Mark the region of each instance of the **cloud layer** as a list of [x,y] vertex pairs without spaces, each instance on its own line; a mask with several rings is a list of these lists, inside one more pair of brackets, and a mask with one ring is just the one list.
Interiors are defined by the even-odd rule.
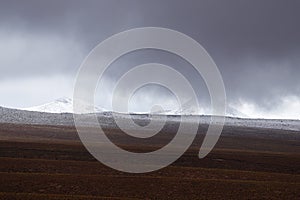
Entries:
[[[180,31],[192,37],[205,47],[219,67],[224,79],[229,104],[251,116],[278,118],[300,118],[300,55],[300,38],[299,13],[300,1],[268,0],[263,1],[229,0],[225,1],[211,0],[200,1],[160,0],[149,1],[131,0],[118,1],[114,0],[101,1],[97,0],[81,1],[50,1],[42,2],[37,0],[13,1],[0,1],[0,90],[1,96],[0,105],[12,107],[27,107],[47,102],[59,97],[71,95],[74,80],[78,68],[86,55],[100,42],[111,35],[134,27],[155,26],[170,28]],[[197,89],[201,102],[206,108],[209,98],[205,86],[201,78],[195,76],[191,67],[179,59],[161,52],[146,51],[122,57],[107,73],[105,78],[106,88],[99,101],[104,107],[109,107],[110,88],[114,85],[118,77],[133,65],[149,62],[165,63],[181,71],[193,84]],[[149,88],[140,94],[146,100],[155,99],[159,102],[167,98],[164,91],[153,87],[150,93]],[[132,110],[145,110],[139,99]],[[47,93],[43,91],[52,91]]]

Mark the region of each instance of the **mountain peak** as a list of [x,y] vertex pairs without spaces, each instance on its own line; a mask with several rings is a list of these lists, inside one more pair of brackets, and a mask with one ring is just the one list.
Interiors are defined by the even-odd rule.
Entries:
[[[26,108],[22,109],[24,110],[41,112],[50,113],[74,113],[73,110],[73,100],[70,98],[66,97],[62,97],[62,98],[57,99],[52,102],[47,103],[42,105]],[[94,110],[96,112],[102,112],[105,110],[103,109],[98,107],[94,107],[92,110]],[[89,109],[91,111],[90,106]]]

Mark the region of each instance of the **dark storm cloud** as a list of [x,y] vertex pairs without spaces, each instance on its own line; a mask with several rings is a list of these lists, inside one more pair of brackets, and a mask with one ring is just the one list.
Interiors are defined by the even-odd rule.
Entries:
[[[299,97],[300,89],[300,80],[298,76],[300,72],[300,11],[300,2],[296,0],[230,0],[222,1],[216,0],[196,1],[154,0],[148,1],[144,0],[100,1],[45,1],[22,0],[18,1],[0,1],[0,41],[11,47],[14,41],[21,38],[25,46],[18,57],[18,63],[15,58],[17,46],[5,52],[6,47],[1,49],[0,66],[1,78],[11,78],[19,76],[30,76],[42,74],[71,74],[75,76],[76,70],[89,51],[100,42],[111,35],[130,28],[146,26],[159,26],[174,29],[182,32],[195,39],[206,48],[218,66],[223,76],[229,100],[234,103],[241,100],[258,104],[260,108],[268,110],[280,103],[282,97],[293,95]],[[113,82],[115,75],[119,73],[117,67],[115,71],[111,71],[108,75]],[[188,69],[186,75],[192,78],[194,73]],[[145,55],[139,58],[142,63],[147,59]],[[168,58],[161,58],[162,62],[168,62]],[[153,55],[153,61],[157,61],[157,55]]]

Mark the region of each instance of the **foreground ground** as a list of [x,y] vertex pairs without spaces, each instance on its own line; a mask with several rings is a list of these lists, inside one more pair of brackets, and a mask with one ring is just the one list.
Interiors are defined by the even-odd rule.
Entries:
[[[215,149],[205,159],[199,160],[197,156],[202,137],[201,133],[195,140],[194,144],[184,156],[170,166],[155,172],[144,174],[134,174],[122,173],[111,169],[94,160],[84,148],[78,138],[75,129],[71,127],[37,126],[0,124],[0,199],[6,200],[13,199],[27,200],[79,199],[300,199],[300,150],[299,133],[284,131],[227,127],[224,132]],[[148,141],[136,141],[130,142],[117,130],[108,130],[111,139],[115,141],[125,148],[134,151],[147,151],[157,148],[170,138],[162,135],[154,140],[155,147]]]

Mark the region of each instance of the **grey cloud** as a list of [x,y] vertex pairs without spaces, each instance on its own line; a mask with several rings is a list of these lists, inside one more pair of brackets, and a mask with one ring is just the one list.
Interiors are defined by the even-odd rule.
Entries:
[[[282,97],[293,95],[300,98],[300,80],[298,76],[300,72],[300,23],[300,2],[295,0],[228,0],[224,1],[214,0],[190,0],[186,1],[176,0],[155,0],[151,1],[143,0],[115,0],[61,1],[17,0],[7,1],[2,0],[0,4],[0,41],[10,46],[9,40],[14,36],[18,37],[31,44],[28,50],[19,55],[13,50],[4,50],[0,46],[0,79],[17,77],[16,73],[21,71],[20,76],[33,76],[49,74],[75,74],[81,62],[91,49],[100,42],[111,35],[130,28],[146,26],[160,26],[177,30],[189,35],[203,45],[215,61],[223,76],[229,100],[234,103],[241,99],[256,104],[267,111],[280,104]],[[149,58],[146,54],[136,52],[138,56],[131,56],[122,60],[107,73],[108,82],[112,85],[119,75],[128,69],[130,64],[139,64],[150,61],[162,62],[166,64],[184,67],[183,73],[198,87],[199,95],[203,97],[203,101],[207,101],[207,92],[202,80],[197,77],[189,67],[180,60],[153,54]],[[35,53],[39,54],[39,59],[31,57]],[[22,60],[21,68],[15,58]]]

